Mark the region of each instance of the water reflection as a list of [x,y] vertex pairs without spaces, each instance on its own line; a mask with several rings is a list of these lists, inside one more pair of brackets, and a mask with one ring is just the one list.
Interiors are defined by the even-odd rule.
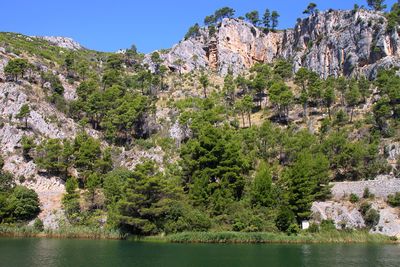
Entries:
[[125,241],[68,240],[45,239],[0,239],[0,266],[34,267],[51,266],[110,266],[114,267],[121,266],[163,266],[170,267],[187,266],[191,267],[204,266],[209,267],[244,266],[318,266],[327,267],[332,266],[396,266],[400,266],[400,247],[393,245],[283,245],[276,244],[266,245],[216,245],[198,244],[194,245],[176,244],[158,244],[138,243]]

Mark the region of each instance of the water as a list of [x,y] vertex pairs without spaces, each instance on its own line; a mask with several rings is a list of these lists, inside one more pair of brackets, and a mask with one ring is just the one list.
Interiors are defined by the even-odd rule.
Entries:
[[112,267],[125,266],[133,266],[137,267],[154,266],[176,267],[183,266],[195,267],[200,266],[212,267],[257,266],[281,266],[285,267],[294,266],[338,266],[342,267],[355,266],[369,266],[373,267],[382,266],[400,266],[400,246],[396,245],[284,245],[277,244],[267,245],[223,245],[201,244],[175,244],[141,243],[126,241],[70,240],[46,239],[0,239],[0,267],[46,267],[71,266],[75,267],[82,266],[108,266]]

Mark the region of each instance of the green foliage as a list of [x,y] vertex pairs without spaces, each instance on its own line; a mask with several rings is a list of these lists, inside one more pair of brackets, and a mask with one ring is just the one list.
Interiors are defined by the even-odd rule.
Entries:
[[135,170],[127,180],[123,190],[123,197],[117,202],[118,212],[119,212],[118,219],[119,225],[126,231],[137,234],[154,234],[162,231],[163,226],[162,222],[166,219],[166,215],[169,214],[172,205],[174,201],[175,195],[161,175],[156,169],[153,162],[148,161],[138,166],[137,165]]
[[362,215],[365,216],[365,215],[367,212],[367,211],[371,209],[371,204],[369,202],[365,201],[361,203],[359,210]]
[[359,197],[355,194],[353,192],[350,196],[350,199],[349,199],[351,203],[357,203],[359,201]]
[[35,191],[27,188],[23,186],[15,186],[11,191],[6,200],[6,205],[1,209],[4,209],[6,214],[5,219],[7,222],[11,222],[26,221],[31,220],[37,216],[40,211],[40,205],[38,196]]
[[333,220],[323,220],[320,225],[321,231],[326,232],[328,232],[336,230],[336,228],[335,224]]
[[298,224],[296,223],[294,223],[290,225],[286,231],[287,234],[290,235],[296,235],[300,232],[300,228]]
[[217,214],[222,213],[227,204],[230,200],[242,198],[244,186],[244,176],[248,169],[244,157],[241,152],[240,142],[238,142],[238,138],[231,130],[227,129],[216,128],[209,125],[204,125],[199,131],[196,138],[189,141],[182,147],[181,154],[182,161],[181,163],[184,173],[183,179],[188,188],[191,198],[195,205],[206,205]]
[[280,16],[278,12],[276,11],[272,11],[271,18],[272,27],[271,25],[272,30],[274,30],[278,27],[279,23],[279,18]]
[[386,1],[384,0],[367,0],[367,3],[369,7],[377,11],[381,11],[387,7],[384,3]]
[[282,208],[279,212],[275,220],[276,226],[281,232],[287,232],[289,229],[291,225],[295,224],[295,215],[290,209],[286,208]]
[[317,4],[313,3],[310,3],[307,7],[307,9],[302,13],[305,14],[310,14],[312,15],[318,12],[319,11],[315,8],[317,8]]
[[289,193],[289,203],[290,207],[295,213],[298,220],[309,218],[310,213],[310,209],[313,201],[320,199],[324,199],[329,196],[330,190],[328,185],[329,181],[329,160],[322,154],[313,154],[308,152],[304,152],[299,154],[293,165],[286,171],[285,176],[288,185]]
[[319,225],[315,223],[311,223],[308,229],[307,230],[308,232],[313,233],[317,233],[321,230],[320,229]]
[[399,207],[400,205],[400,192],[398,192],[394,195],[389,195],[387,200],[388,204],[392,206],[393,207]]
[[368,210],[364,216],[364,220],[367,227],[372,228],[378,225],[380,219],[380,215],[378,211],[372,208]]
[[4,68],[4,72],[6,76],[10,77],[12,79],[17,82],[19,75],[22,79],[24,76],[24,75],[28,68],[30,68],[30,65],[26,59],[18,58],[10,60]]
[[366,199],[373,198],[374,196],[370,191],[368,187],[367,186],[364,190],[363,194],[363,198]]
[[43,232],[44,230],[44,225],[42,220],[38,218],[36,218],[33,225],[34,229],[40,232]]
[[36,146],[36,144],[34,142],[34,137],[29,137],[25,135],[24,135],[21,140],[22,147],[23,153],[23,155],[26,160],[30,160],[32,159],[30,154],[31,150],[35,148]]
[[190,27],[188,31],[185,35],[184,39],[186,40],[192,37],[195,37],[199,35],[200,31],[200,26],[196,23],[195,25]]
[[16,118],[20,119],[24,119],[25,121],[25,128],[28,128],[27,121],[28,118],[30,113],[30,109],[28,104],[23,104],[25,105],[22,105],[19,112],[16,116]]
[[293,102],[293,94],[289,87],[284,83],[282,82],[275,82],[270,88],[269,90],[270,98],[271,103],[275,105],[277,108],[280,119],[281,120],[284,116],[286,120],[288,120],[290,107]]
[[286,80],[292,77],[293,75],[292,64],[289,62],[285,60],[277,60],[274,65],[274,74],[278,75],[282,79]]
[[69,178],[66,182],[66,192],[67,192],[63,197],[62,202],[65,213],[67,217],[71,223],[75,223],[76,222],[76,218],[79,217],[80,209],[80,205],[79,201],[80,197],[79,193],[76,191],[78,186],[78,181],[74,178]]
[[68,167],[64,164],[64,160],[61,156],[59,152],[63,150],[63,143],[58,139],[48,139],[41,143],[37,148],[37,157],[35,158],[35,162],[38,166],[38,167],[46,170],[50,173],[58,174],[64,171]]
[[271,207],[277,204],[277,194],[275,186],[272,182],[272,176],[270,170],[265,163],[261,163],[254,179],[251,191],[251,200],[253,205],[259,205],[267,207]]
[[260,13],[256,10],[249,12],[245,14],[246,19],[251,23],[256,26],[258,26],[258,25],[260,21],[259,14]]

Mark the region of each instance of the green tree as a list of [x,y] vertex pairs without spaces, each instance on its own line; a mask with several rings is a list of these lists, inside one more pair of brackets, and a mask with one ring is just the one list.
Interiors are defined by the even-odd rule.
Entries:
[[242,101],[242,105],[243,111],[247,113],[249,126],[250,127],[252,126],[251,119],[252,110],[254,109],[254,103],[252,97],[247,95],[247,96],[244,97]]
[[214,15],[209,15],[211,16],[206,16],[204,20],[204,24],[209,27],[209,26],[213,25],[216,21],[216,19]]
[[233,106],[235,102],[235,85],[234,78],[232,74],[233,73],[227,73],[229,74],[225,76],[224,81],[224,90],[225,98],[229,105]]
[[62,143],[60,139],[48,139],[43,142],[37,147],[36,152],[35,162],[39,168],[44,169],[48,172],[52,174],[59,174],[65,170],[65,166],[60,152],[64,151]]
[[24,119],[25,129],[29,128],[28,127],[28,118],[30,115],[30,109],[28,104],[23,104],[20,109],[18,115],[17,113],[16,118],[20,119]]
[[199,81],[202,86],[203,90],[204,98],[207,98],[207,88],[209,84],[209,80],[207,75],[203,73],[203,75],[202,73],[199,79]]
[[367,0],[367,3],[369,7],[377,11],[381,11],[387,7],[384,3],[386,1],[384,0]]
[[277,197],[274,186],[272,182],[272,177],[271,172],[266,164],[263,161],[258,168],[252,185],[251,192],[251,201],[253,205],[260,205],[266,207],[270,207],[274,206],[277,202]]
[[268,30],[271,28],[271,11],[267,8],[265,11],[264,15],[263,16],[263,21],[262,21],[265,28]]
[[207,123],[198,130],[197,137],[188,141],[181,149],[181,165],[183,172],[183,182],[188,192],[191,199],[196,206],[205,206],[211,209],[214,214],[222,214],[230,202],[234,200],[239,200],[243,197],[244,183],[244,175],[248,172],[248,167],[241,151],[241,146],[237,136],[232,130],[213,127]]
[[300,100],[302,104],[303,108],[304,117],[307,117],[307,109],[309,98],[308,87],[310,83],[310,73],[308,69],[304,68],[300,68],[296,73],[294,79],[294,83],[301,88],[301,91]]
[[11,221],[26,221],[31,220],[39,214],[40,210],[40,204],[38,196],[36,192],[23,186],[16,186],[12,191],[8,198],[7,205],[7,212],[9,213],[9,217]]
[[291,78],[293,75],[293,69],[292,65],[289,61],[280,59],[282,60],[276,60],[274,67],[274,74],[275,74],[281,77],[281,79],[282,79],[286,80]]
[[196,37],[198,36],[200,32],[200,28],[199,24],[196,23],[195,25],[190,27],[188,31],[185,35],[184,39],[186,40],[192,37]]
[[390,136],[390,130],[389,125],[386,121],[391,118],[392,114],[392,112],[389,99],[387,97],[383,97],[377,101],[373,107],[373,112],[376,124],[378,128],[383,134],[385,136]]
[[291,209],[295,212],[296,216],[299,220],[308,218],[311,213],[310,209],[313,201],[326,198],[330,192],[328,185],[329,179],[329,160],[321,153],[316,154],[304,151],[305,152],[300,153],[292,166],[286,170],[285,177],[287,181],[289,190],[289,204]]
[[272,29],[273,30],[275,30],[278,26],[279,22],[278,20],[280,16],[278,12],[276,11],[272,11],[271,17]]
[[126,185],[123,190],[123,196],[118,202],[118,209],[119,213],[118,217],[118,221],[123,230],[131,233],[145,235],[158,233],[162,231],[163,227],[162,223],[169,211],[174,198],[174,194],[168,187],[160,172],[155,167],[153,162],[147,161],[140,165],[136,166],[135,171],[127,178]]
[[224,7],[215,11],[214,16],[216,22],[221,21],[222,21],[223,18],[230,18],[234,17],[235,13],[235,10],[229,7]]
[[26,160],[30,160],[32,159],[30,155],[30,153],[33,148],[35,148],[36,145],[34,141],[34,137],[29,137],[25,135],[21,137],[21,142],[23,153],[23,155]]
[[357,83],[352,83],[352,84],[349,89],[345,95],[345,100],[346,98],[347,105],[350,109],[350,122],[352,122],[353,118],[354,108],[361,100],[361,94]]
[[249,12],[245,14],[246,19],[253,24],[253,25],[258,26],[260,22],[259,14],[260,13],[256,10]]
[[331,119],[331,108],[332,106],[335,102],[335,97],[336,99],[335,92],[333,86],[327,86],[324,91],[323,98],[325,105],[328,110],[329,119]]
[[18,81],[18,77],[21,76],[21,78],[24,78],[24,75],[27,70],[30,66],[30,65],[26,59],[17,58],[15,59],[10,60],[4,68],[4,72],[7,77],[11,77],[16,83]]
[[305,11],[304,10],[303,14],[309,14],[313,15],[318,12],[317,8],[317,4],[313,3],[310,3],[307,7]]
[[288,86],[285,83],[281,82],[276,82],[270,87],[269,91],[270,99],[271,103],[277,107],[279,117],[280,117],[281,120],[284,116],[287,122],[288,120],[289,122],[289,116],[290,106],[293,102],[294,97],[292,92]]

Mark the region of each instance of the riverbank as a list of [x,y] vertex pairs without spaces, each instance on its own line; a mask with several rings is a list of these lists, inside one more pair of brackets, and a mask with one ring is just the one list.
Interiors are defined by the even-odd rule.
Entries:
[[167,235],[150,236],[144,237],[132,236],[128,237],[119,231],[85,227],[65,227],[54,230],[47,229],[43,231],[36,230],[35,228],[28,226],[0,225],[0,237],[35,238],[81,239],[92,239],[125,240],[144,242],[175,243],[240,243],[244,244],[271,243],[291,244],[324,243],[398,243],[397,238],[376,234],[371,234],[366,231],[359,230],[347,231],[331,231],[316,233],[302,232],[296,235],[289,235],[282,233],[269,233],[265,232],[257,233],[231,232],[186,232]]
[[0,237],[10,237],[27,238],[31,237],[42,238],[79,239],[99,239],[120,240],[125,239],[126,236],[122,234],[118,231],[112,230],[107,230],[99,228],[79,227],[64,227],[57,229],[46,229],[43,231],[38,230],[33,227],[27,226],[0,225]]
[[140,239],[141,241],[152,242],[186,243],[250,243],[283,243],[291,244],[310,243],[398,243],[397,238],[376,234],[370,234],[366,231],[328,231],[330,232],[318,233],[310,233],[304,232],[297,235],[287,235],[283,233],[253,233],[231,232],[188,232],[180,233],[164,236],[159,236],[147,237]]

